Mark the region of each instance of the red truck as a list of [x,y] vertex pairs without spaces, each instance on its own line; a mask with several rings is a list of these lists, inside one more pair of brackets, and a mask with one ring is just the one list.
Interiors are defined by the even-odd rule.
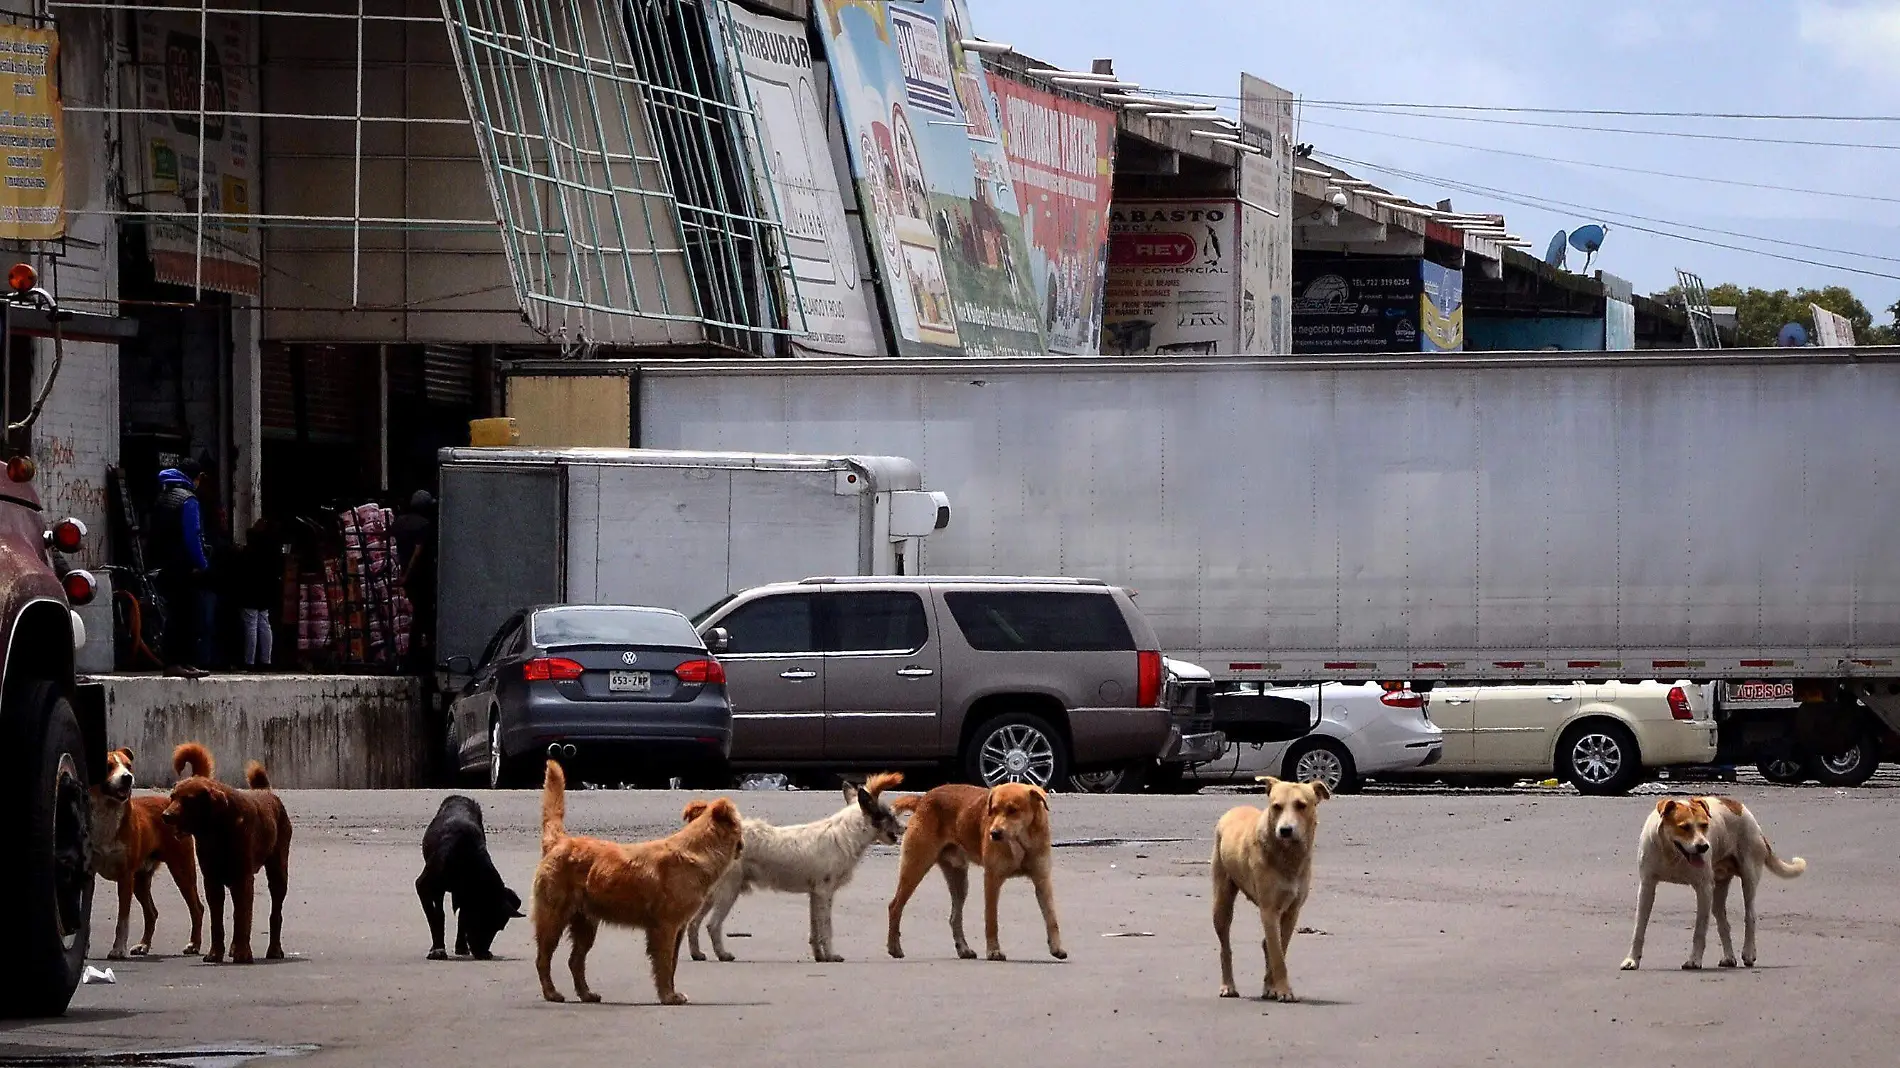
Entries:
[[[74,658],[85,631],[73,608],[91,601],[97,586],[89,572],[68,566],[63,557],[79,549],[86,532],[77,520],[48,521],[41,508],[30,444],[32,426],[59,370],[63,314],[38,285],[32,269],[22,265],[11,269],[4,301],[6,358],[0,365],[0,417],[5,465],[0,477],[0,854],[6,866],[0,892],[0,1016],[37,1016],[62,1014],[79,982],[88,948],[93,879],[88,788],[103,777],[106,748],[102,687],[77,682]],[[14,381],[12,352],[20,317],[51,326],[55,363],[35,397],[30,373]]]

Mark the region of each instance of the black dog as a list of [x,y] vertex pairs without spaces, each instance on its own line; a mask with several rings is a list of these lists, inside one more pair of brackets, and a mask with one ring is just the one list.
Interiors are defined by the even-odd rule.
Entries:
[[505,886],[488,852],[481,807],[466,796],[454,795],[445,798],[425,833],[422,845],[425,866],[415,885],[432,932],[431,960],[445,959],[443,895],[448,893],[458,914],[455,953],[461,956],[473,955],[477,959],[490,960],[492,941],[510,919],[522,917],[520,897]]

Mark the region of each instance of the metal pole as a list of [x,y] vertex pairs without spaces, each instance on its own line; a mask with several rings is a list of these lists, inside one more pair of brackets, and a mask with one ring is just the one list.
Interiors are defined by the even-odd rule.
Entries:
[[200,58],[198,78],[197,127],[197,154],[195,250],[194,255],[194,300],[202,300],[202,285],[205,215],[205,193],[207,101],[208,59],[211,44],[208,31],[209,23],[208,0],[200,0]]
[[379,431],[378,441],[379,473],[378,485],[379,491],[386,494],[390,488],[389,439],[390,412],[389,397],[389,344],[378,344],[378,397]]
[[362,199],[362,175],[364,76],[364,0],[358,0],[356,28],[355,97],[353,164],[353,211],[351,265],[351,306],[359,305]]

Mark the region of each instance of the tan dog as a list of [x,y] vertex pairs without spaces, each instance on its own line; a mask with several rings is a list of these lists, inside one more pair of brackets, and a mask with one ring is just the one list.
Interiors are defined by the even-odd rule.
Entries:
[[[233,927],[230,958],[234,964],[253,963],[252,934],[256,873],[264,870],[272,900],[267,959],[282,959],[282,908],[288,885],[288,863],[293,828],[283,804],[271,788],[265,767],[255,760],[246,766],[247,789],[236,789],[200,773],[177,782],[161,815],[166,823],[195,839],[198,859],[203,872],[211,920],[211,946],[204,959],[210,964],[222,961],[226,948],[223,905],[227,890],[231,893]],[[209,773],[212,764],[202,748],[189,743],[175,751],[174,763],[181,768],[189,761]]]
[[1234,980],[1230,932],[1237,893],[1260,908],[1266,968],[1264,999],[1290,1003],[1298,1000],[1291,988],[1286,955],[1312,884],[1312,862],[1316,841],[1318,804],[1331,796],[1326,786],[1317,780],[1306,783],[1285,782],[1268,777],[1268,807],[1263,811],[1251,806],[1232,807],[1218,822],[1211,867],[1213,884],[1213,921],[1219,942],[1222,997],[1238,997]]
[[[107,957],[114,960],[149,954],[158,914],[151,892],[152,877],[161,863],[165,865],[184,899],[191,916],[191,937],[183,952],[190,955],[199,952],[204,911],[198,889],[194,841],[164,821],[161,814],[169,801],[162,795],[134,797],[133,750],[122,747],[107,754],[108,771],[103,783],[91,788],[92,854],[95,873],[118,886],[118,912],[114,943]],[[189,743],[179,749],[174,762],[179,775],[199,760],[209,775],[211,762],[201,747]],[[143,914],[143,934],[138,943],[127,949],[131,903],[136,896]]]
[[977,863],[984,871],[986,951],[989,961],[1005,961],[998,938],[998,906],[1001,887],[1008,878],[1025,875],[1031,880],[1045,925],[1049,953],[1060,961],[1068,956],[1062,947],[1051,878],[1052,843],[1047,795],[1039,786],[1006,783],[987,790],[974,786],[953,784],[893,800],[893,810],[915,813],[904,831],[897,890],[889,906],[887,952],[894,958],[903,958],[900,929],[903,908],[934,864],[942,872],[951,896],[950,924],[958,957],[971,960],[977,955],[967,944],[962,924],[970,864]]
[[1798,857],[1786,862],[1777,858],[1754,816],[1741,802],[1723,797],[1660,800],[1645,822],[1639,846],[1639,899],[1629,953],[1620,968],[1634,971],[1640,964],[1657,883],[1663,881],[1690,886],[1695,891],[1697,908],[1691,953],[1682,969],[1700,970],[1705,953],[1708,922],[1713,910],[1723,951],[1720,967],[1736,967],[1726,903],[1731,882],[1739,877],[1743,890],[1745,929],[1741,964],[1753,968],[1756,963],[1756,892],[1764,869],[1789,880],[1806,871],[1806,861]]
[[559,764],[551,760],[546,765],[543,796],[542,857],[534,876],[531,914],[537,946],[536,966],[545,1000],[565,1001],[550,979],[551,958],[565,930],[572,938],[569,966],[578,998],[585,1003],[602,1000],[586,983],[585,962],[601,923],[645,929],[657,994],[664,1005],[682,1005],[689,1000],[674,988],[681,937],[720,877],[743,852],[743,836],[739,812],[729,799],[691,802],[682,814],[689,824],[668,838],[631,845],[567,835],[565,828],[565,775]]

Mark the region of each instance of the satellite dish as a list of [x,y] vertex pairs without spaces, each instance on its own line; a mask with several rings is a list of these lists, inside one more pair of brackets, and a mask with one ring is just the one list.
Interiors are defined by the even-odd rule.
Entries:
[[1807,331],[1803,325],[1797,322],[1789,322],[1780,329],[1777,336],[1777,343],[1779,347],[1803,347],[1808,344],[1809,336]]
[[1569,243],[1571,247],[1586,254],[1584,270],[1587,273],[1595,253],[1600,250],[1607,233],[1606,228],[1595,223],[1575,228],[1569,235]]
[[1560,269],[1565,267],[1567,256],[1566,243],[1569,237],[1564,230],[1560,229],[1553,236],[1548,246],[1544,262],[1553,267]]

